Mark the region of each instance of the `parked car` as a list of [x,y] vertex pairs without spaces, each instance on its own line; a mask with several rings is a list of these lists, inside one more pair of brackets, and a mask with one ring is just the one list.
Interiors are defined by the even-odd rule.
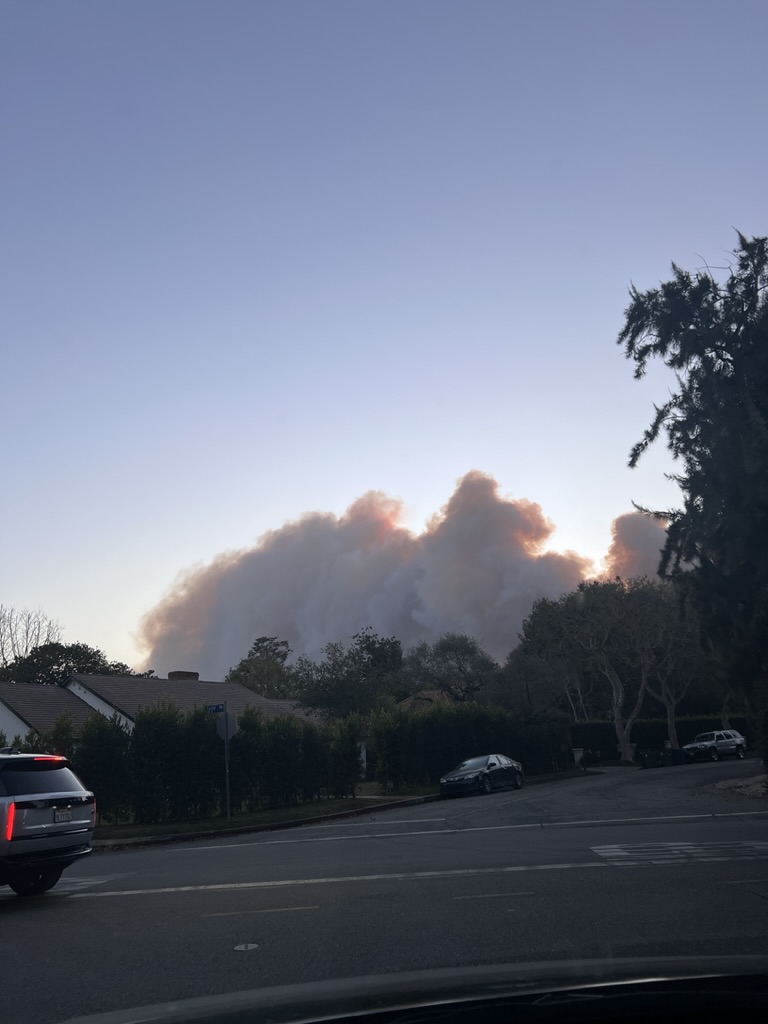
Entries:
[[48,891],[58,882],[64,869],[90,853],[96,810],[94,794],[86,789],[71,769],[65,757],[48,754],[23,754],[9,748],[0,749],[0,886],[7,885],[19,896],[32,896]]
[[743,759],[746,749],[746,738],[739,732],[735,730],[722,730],[698,734],[693,741],[682,748],[686,755],[692,760],[707,759],[715,761],[722,756],[735,756]]
[[521,788],[524,783],[524,774],[522,764],[502,754],[491,754],[471,758],[463,762],[440,778],[441,795],[448,796],[464,793],[488,793],[497,788],[508,787]]

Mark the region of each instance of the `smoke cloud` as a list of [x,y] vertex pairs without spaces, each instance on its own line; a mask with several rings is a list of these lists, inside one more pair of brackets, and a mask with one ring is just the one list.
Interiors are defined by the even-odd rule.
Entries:
[[665,542],[665,527],[660,521],[642,513],[634,512],[619,516],[612,524],[612,542],[605,560],[606,570],[605,574],[612,578],[618,576],[625,578],[644,576],[652,578],[657,575],[661,558],[661,551]]
[[[317,656],[328,641],[347,640],[357,631],[370,625],[379,635],[396,635],[406,648],[424,640],[432,642],[448,630],[474,635],[499,660],[515,646],[521,625],[537,597],[558,598],[596,570],[591,561],[572,552],[561,554],[543,551],[554,529],[535,502],[501,497],[496,480],[474,470],[462,478],[450,500],[418,536],[402,525],[402,502],[374,491],[355,501],[341,517],[314,512],[262,536],[254,547],[221,555],[207,566],[182,574],[166,597],[143,620],[140,640],[148,655],[146,664],[162,675],[173,669],[194,669],[204,678],[219,679],[246,654],[255,637],[272,634],[288,641],[295,655]],[[612,574],[629,567],[645,573],[664,539],[657,526],[653,535],[644,518],[629,514],[616,521],[609,560]]]

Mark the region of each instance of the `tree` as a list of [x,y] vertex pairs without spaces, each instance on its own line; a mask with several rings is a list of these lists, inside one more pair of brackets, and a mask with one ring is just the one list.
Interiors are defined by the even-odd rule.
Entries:
[[25,658],[35,648],[44,644],[59,642],[61,635],[61,626],[39,610],[19,609],[0,604],[0,668],[4,668],[18,659]]
[[659,358],[676,373],[677,388],[666,403],[656,409],[653,421],[631,453],[629,465],[635,467],[642,455],[663,433],[680,470],[674,477],[682,490],[683,507],[670,510],[642,510],[670,522],[659,571],[674,580],[697,616],[703,643],[713,657],[725,684],[739,685],[755,709],[765,703],[768,672],[768,547],[764,542],[768,520],[768,237],[748,239],[740,233],[732,261],[719,280],[709,267],[692,274],[672,264],[672,279],[645,293],[633,288],[618,342],[635,365],[635,378],[642,378],[651,359]]
[[476,639],[465,633],[445,633],[433,646],[426,643],[419,644],[410,650],[406,660],[407,670],[415,686],[424,689],[435,689],[441,691],[457,702],[474,701],[495,677],[498,672],[498,665],[484,650]]
[[645,578],[625,581],[618,578],[611,581],[594,581],[582,583],[577,590],[557,600],[541,599],[534,604],[531,614],[524,622],[521,639],[528,653],[556,663],[569,662],[594,673],[608,688],[611,714],[621,760],[632,761],[631,733],[633,725],[641,710],[653,668],[663,623],[658,613],[659,599],[657,584]]
[[609,710],[603,689],[596,685],[593,674],[585,668],[582,662],[566,658],[542,657],[530,652],[526,643],[520,643],[508,656],[494,684],[484,695],[484,702],[497,707],[503,707],[529,719],[549,718],[555,720],[566,717],[574,723],[601,717]]
[[327,644],[323,651],[323,659],[317,663],[304,656],[299,658],[294,669],[295,693],[304,704],[322,711],[329,718],[341,718],[354,713],[366,714],[373,710],[390,696],[402,664],[402,652],[400,642],[394,637],[383,638],[367,628],[353,636],[352,642],[348,648],[337,642]]
[[691,616],[684,614],[678,596],[670,584],[660,582],[654,584],[659,594],[659,604],[655,610],[658,620],[651,672],[647,682],[648,693],[665,708],[669,741],[672,749],[679,749],[676,721],[677,706],[684,700],[692,684],[707,673],[708,663],[697,640],[697,625]]
[[286,662],[291,652],[288,642],[274,637],[261,636],[254,641],[246,657],[230,670],[224,681],[240,684],[265,697],[273,699],[282,699],[294,696],[292,674]]
[[109,661],[103,652],[82,643],[64,644],[57,642],[49,642],[36,647],[24,656],[16,659],[0,670],[0,680],[28,683],[64,685],[73,674],[78,673],[98,675],[134,675],[130,667],[121,662]]

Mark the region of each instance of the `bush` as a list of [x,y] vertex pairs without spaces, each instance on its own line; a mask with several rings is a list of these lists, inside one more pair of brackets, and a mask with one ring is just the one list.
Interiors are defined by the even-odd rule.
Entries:
[[87,786],[95,792],[97,800],[97,809],[100,817],[116,823],[130,815],[132,805],[131,738],[116,716],[110,720],[96,713],[88,717],[81,732],[80,739],[73,761],[76,772]]
[[179,771],[179,756],[183,718],[174,703],[161,703],[152,707],[139,709],[135,721],[135,726],[131,738],[131,755],[134,790],[133,797],[135,821],[143,823],[154,823],[165,822],[170,818],[172,809],[178,809],[174,784]]

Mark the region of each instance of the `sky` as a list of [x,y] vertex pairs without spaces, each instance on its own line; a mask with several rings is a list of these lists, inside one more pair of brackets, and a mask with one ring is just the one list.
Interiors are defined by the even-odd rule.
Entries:
[[201,572],[313,512],[340,521],[371,490],[397,500],[399,528],[419,537],[472,470],[496,482],[490,501],[534,502],[553,527],[541,533],[537,555],[570,551],[598,566],[610,548],[612,523],[638,503],[666,509],[680,500],[663,445],[629,471],[627,453],[675,382],[658,366],[639,384],[616,342],[631,282],[644,289],[668,278],[671,260],[691,269],[724,264],[737,236],[768,234],[765,180],[768,7],[762,0],[519,2],[432,0],[147,0],[50,3],[4,0],[0,4],[0,140],[2,167],[0,430],[4,439],[0,604],[41,609],[62,624],[66,642],[82,641],[138,668],[149,651],[145,626],[181,573]]

